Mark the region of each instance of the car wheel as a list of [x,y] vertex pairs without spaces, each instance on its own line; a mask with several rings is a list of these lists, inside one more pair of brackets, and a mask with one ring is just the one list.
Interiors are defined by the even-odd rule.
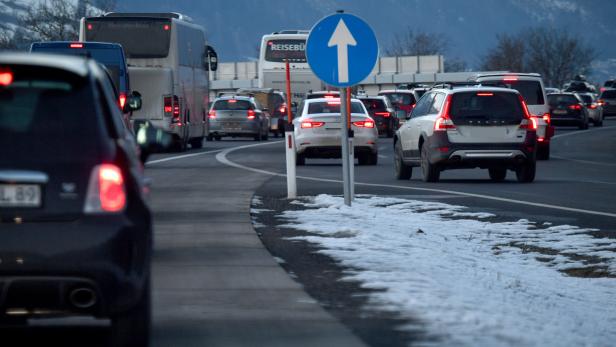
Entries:
[[529,183],[534,181],[536,172],[536,162],[534,161],[530,161],[516,168],[516,174],[518,182],[525,183]]
[[259,132],[254,136],[254,140],[256,141],[260,141],[262,140],[262,136],[261,131],[260,129]]
[[427,146],[421,146],[421,165],[423,176],[423,180],[426,182],[437,182],[440,177],[440,172],[437,166],[429,162],[429,156]]
[[213,141],[214,137],[212,134],[208,134],[206,138],[207,141],[209,142]]
[[305,164],[305,159],[306,159],[304,154],[297,154],[296,152],[296,166],[304,166]]
[[600,116],[599,120],[594,123],[594,126],[597,127],[602,127],[603,125],[603,116]]
[[112,317],[111,322],[111,336],[112,346],[129,347],[145,347],[149,346],[150,334],[151,312],[151,288],[149,275],[139,301],[131,310]]
[[190,141],[191,147],[194,149],[199,149],[203,147],[203,137],[199,137],[199,138],[194,139]]
[[401,180],[409,180],[412,176],[412,167],[404,163],[403,158],[402,149],[399,141],[397,141],[395,145],[394,156],[394,171],[396,179]]
[[220,135],[216,135],[218,136],[215,136],[215,140],[217,141],[221,141],[222,137]]
[[269,130],[266,130],[264,134],[262,135],[262,139],[263,141],[267,141],[269,138]]
[[506,178],[507,170],[506,168],[489,168],[488,171],[489,171],[489,175],[492,181],[499,182],[501,182]]
[[368,165],[374,166],[378,164],[378,153],[372,153],[368,155],[369,160]]
[[588,119],[586,119],[579,125],[579,129],[584,130],[588,129],[589,125],[589,123]]
[[537,159],[540,160],[549,160],[550,156],[550,144],[549,143],[542,145],[538,146],[537,151]]

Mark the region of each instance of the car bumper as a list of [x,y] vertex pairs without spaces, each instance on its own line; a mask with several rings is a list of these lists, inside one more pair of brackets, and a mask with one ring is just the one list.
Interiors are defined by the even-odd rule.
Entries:
[[[17,310],[26,315],[39,315],[86,314],[98,317],[106,317],[131,308],[141,296],[143,286],[150,270],[151,236],[149,213],[147,218],[132,220],[125,216],[85,217],[73,222],[60,222],[9,224],[3,224],[0,238],[0,314]],[[78,307],[70,298],[72,291],[81,288],[92,290],[96,297],[95,303],[87,307]]]
[[474,143],[470,144],[456,143],[451,143],[445,132],[439,132],[432,135],[424,145],[428,147],[429,159],[430,163],[437,165],[443,168],[473,168],[478,167],[482,168],[499,167],[504,167],[513,168],[526,162],[535,160],[537,144],[537,137],[535,132],[528,132],[523,142],[517,143]]
[[[296,150],[298,154],[304,154],[308,157],[331,158],[341,158],[341,138],[339,134],[335,135],[331,134],[322,134],[324,135],[300,136],[296,136]],[[377,147],[376,143],[377,139],[376,132],[365,135],[355,131],[355,136],[353,139],[355,154],[368,152],[373,153],[377,153]],[[337,130],[331,130],[332,132]]]
[[259,133],[259,126],[260,126],[258,122],[234,122],[226,123],[214,122],[210,122],[209,133],[210,135],[229,136],[253,136]]

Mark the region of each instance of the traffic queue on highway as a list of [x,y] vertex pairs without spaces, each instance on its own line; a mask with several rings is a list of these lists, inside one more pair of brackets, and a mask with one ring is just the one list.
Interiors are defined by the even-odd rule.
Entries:
[[[313,158],[341,158],[341,147],[341,101],[339,92],[326,90],[310,92],[296,105],[283,92],[272,89],[249,89],[219,96],[207,104],[207,72],[216,70],[217,54],[206,42],[203,29],[177,14],[144,15],[113,13],[81,20],[81,42],[43,42],[32,44],[31,53],[4,53],[0,55],[0,253],[15,255],[0,262],[0,324],[11,324],[36,316],[86,315],[112,320],[113,346],[148,346],[151,306],[150,271],[152,223],[147,201],[150,186],[143,170],[149,153],[202,147],[205,140],[222,140],[228,137],[247,137],[261,142],[282,134],[287,125],[287,108],[292,107],[297,166],[308,165]],[[387,141],[394,151],[393,175],[403,181],[412,177],[413,167],[419,167],[424,182],[437,182],[443,170],[477,167],[488,170],[490,179],[501,182],[513,170],[519,182],[533,182],[537,168],[536,160],[549,160],[554,125],[601,126],[605,116],[616,113],[616,89],[607,88],[597,95],[574,84],[548,94],[540,75],[520,73],[479,74],[469,82],[406,86],[369,96],[357,89],[350,101],[350,127],[354,134],[354,152],[360,166],[378,164],[378,144]],[[189,39],[198,50],[182,51],[176,42]],[[151,60],[162,62],[162,67],[152,67]],[[146,40],[161,45],[139,45]],[[52,251],[47,247],[52,241],[56,246]]]

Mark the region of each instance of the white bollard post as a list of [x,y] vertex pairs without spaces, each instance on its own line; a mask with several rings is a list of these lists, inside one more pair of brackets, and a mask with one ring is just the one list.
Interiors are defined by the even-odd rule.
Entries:
[[355,162],[354,154],[354,150],[353,137],[349,137],[349,148],[350,152],[349,157],[350,179],[350,191],[351,201],[354,201],[355,194],[354,179],[354,160]]
[[296,161],[295,140],[293,131],[286,131],[285,134],[286,162],[287,176],[287,185],[288,199],[295,199],[297,196],[297,190],[296,167]]

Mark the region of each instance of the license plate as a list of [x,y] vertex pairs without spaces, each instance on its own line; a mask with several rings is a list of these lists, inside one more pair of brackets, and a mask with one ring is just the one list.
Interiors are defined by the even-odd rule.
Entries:
[[567,114],[567,111],[565,110],[554,110],[553,113],[556,114],[560,115]]
[[37,185],[15,184],[0,184],[0,207],[39,207],[41,204],[41,188]]

